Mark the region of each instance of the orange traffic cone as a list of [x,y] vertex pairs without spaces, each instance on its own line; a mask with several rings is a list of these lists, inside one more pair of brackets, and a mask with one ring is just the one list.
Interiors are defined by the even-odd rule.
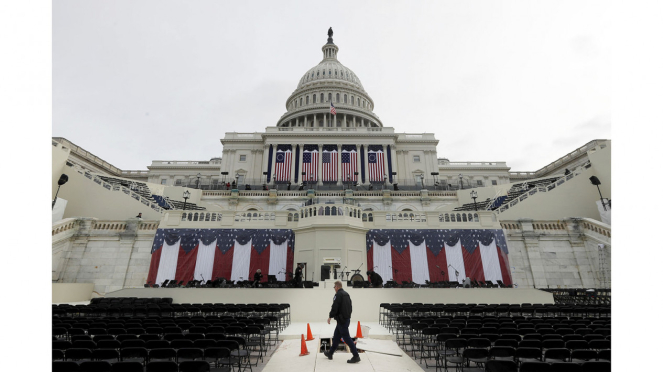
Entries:
[[358,321],[357,331],[356,334],[356,338],[363,338],[363,335],[362,335],[360,322]]
[[307,325],[307,334],[306,341],[310,341],[315,339],[312,337],[312,333],[310,328],[310,324],[308,322]]
[[301,336],[301,351],[299,356],[302,356],[309,355],[303,333]]

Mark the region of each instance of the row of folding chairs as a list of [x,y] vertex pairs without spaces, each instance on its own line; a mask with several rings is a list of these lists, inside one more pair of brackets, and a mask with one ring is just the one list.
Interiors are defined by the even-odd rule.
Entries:
[[[65,361],[53,361],[52,366],[52,372],[207,372],[211,370],[211,366],[216,364],[214,361],[185,361],[178,363],[171,361],[161,361],[149,362],[144,366],[139,362],[121,362],[111,363],[107,361],[87,361],[79,364],[75,362]],[[230,371],[230,366],[227,366],[222,369],[217,368],[215,371]]]
[[[542,350],[538,348],[522,347],[515,348],[506,346],[491,346],[487,340],[477,339],[449,338],[443,342],[442,346],[422,344],[420,363],[422,358],[428,367],[428,359],[435,358],[436,371],[442,368],[446,371],[450,367],[464,369],[472,364],[484,365],[492,360],[509,361],[517,365],[529,362],[544,362],[548,364],[557,363],[570,363],[579,365],[586,362],[610,362],[611,354],[609,349],[604,350],[553,348]],[[424,346],[432,346],[427,348]]]
[[105,361],[110,363],[127,362],[137,362],[143,365],[156,361],[172,361],[178,363],[194,360],[204,360],[214,362],[215,366],[224,365],[237,366],[239,371],[245,368],[252,369],[251,357],[256,355],[255,366],[263,359],[263,353],[252,354],[253,350],[232,340],[227,340],[214,346],[203,348],[182,348],[178,349],[170,348],[149,349],[143,348],[125,348],[120,350],[112,349],[70,349],[63,351],[55,349],[51,352],[53,361],[72,362],[79,364],[92,361]]

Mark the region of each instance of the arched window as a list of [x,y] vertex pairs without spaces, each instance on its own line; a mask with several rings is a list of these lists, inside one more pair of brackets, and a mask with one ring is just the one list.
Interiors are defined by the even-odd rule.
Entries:
[[306,96],[306,103],[308,106],[309,102],[309,96]]
[[323,103],[324,101],[324,93],[320,93],[320,103]]
[[315,75],[319,77],[320,73],[321,72],[317,71],[317,75]]
[[211,216],[211,221],[213,221],[211,222],[216,221],[216,217],[217,215],[216,213],[212,213]]
[[314,94],[313,97],[313,103],[317,103],[317,95]]
[[467,217],[465,213],[463,213],[462,216],[462,220],[463,222],[467,222]]
[[368,214],[364,213],[362,215],[362,221],[365,222],[367,221],[367,215]]
[[335,76],[338,76],[338,72],[339,71],[335,70]]
[[328,216],[331,215],[330,208],[328,205],[326,208],[325,206],[325,211],[324,215]]
[[458,213],[456,216],[457,222],[461,222],[461,215]]
[[332,101],[332,93],[328,93],[328,101]]
[[323,69],[323,78],[325,75],[325,71]]
[[344,94],[344,103],[346,103],[347,105],[348,99],[347,94]]
[[298,213],[294,213],[294,221],[299,221],[299,215]]
[[354,96],[351,96],[351,103],[353,106],[355,101],[354,100]]
[[305,212],[304,216],[306,219],[309,215],[308,209],[306,209]]
[[336,207],[332,207],[331,210],[331,215],[333,216],[337,215],[337,209]]
[[303,102],[303,98],[300,97],[299,104],[299,106],[302,106]]
[[373,217],[372,213],[369,213],[368,216],[368,220],[369,222],[373,222]]
[[450,219],[449,214],[445,213],[445,222],[450,222]]
[[182,215],[182,219],[180,220],[185,221],[186,219],[186,215],[187,217],[186,213],[183,213]]
[[288,215],[288,221],[291,222],[293,221],[293,215],[294,214],[290,213]]
[[340,100],[340,95],[338,92],[336,95],[336,102],[339,102]]
[[456,215],[452,213],[451,216],[451,222],[456,222],[455,216]]
[[193,221],[198,221],[198,213],[195,213],[194,216]]
[[471,213],[469,214],[468,215],[468,221],[471,222],[473,221],[473,217]]

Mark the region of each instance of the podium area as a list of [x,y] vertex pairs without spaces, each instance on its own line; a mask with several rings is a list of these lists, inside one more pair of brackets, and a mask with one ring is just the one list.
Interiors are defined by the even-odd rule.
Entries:
[[[326,322],[335,292],[332,288],[325,288],[323,281],[319,287],[307,288],[127,288],[107,293],[105,297],[138,297],[142,298],[161,297],[172,297],[174,303],[290,303],[291,322]],[[527,303],[550,304],[554,303],[552,293],[535,289],[501,288],[344,288],[351,296],[353,307],[352,321],[377,323],[379,319],[380,303],[452,303],[475,304],[518,304]]]

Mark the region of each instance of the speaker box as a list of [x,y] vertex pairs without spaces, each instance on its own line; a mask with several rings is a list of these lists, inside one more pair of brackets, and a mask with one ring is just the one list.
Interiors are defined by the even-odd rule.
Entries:
[[321,281],[323,281],[329,279],[330,279],[330,266],[326,265],[321,265]]
[[304,281],[303,284],[304,284],[304,288],[313,288],[313,282],[311,281]]

